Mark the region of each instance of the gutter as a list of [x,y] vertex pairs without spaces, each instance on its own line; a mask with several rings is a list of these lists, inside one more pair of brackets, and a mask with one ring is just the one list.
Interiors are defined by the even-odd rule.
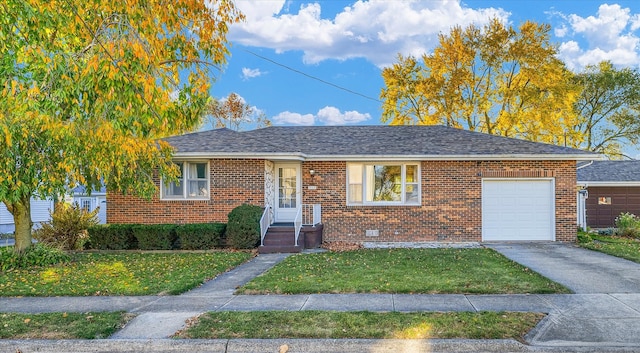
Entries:
[[594,159],[603,160],[604,156],[591,154],[586,155],[578,154],[574,155],[550,154],[503,154],[481,155],[358,155],[309,155],[300,152],[286,153],[253,153],[241,152],[221,153],[199,152],[176,152],[173,157],[185,159],[214,159],[218,158],[259,159],[301,161],[409,161],[493,161],[508,160],[512,161],[521,160],[546,160],[561,161],[565,160],[584,161],[589,161],[593,163]]
[[584,187],[640,187],[640,181],[617,181],[619,182],[611,181],[577,181],[577,184]]

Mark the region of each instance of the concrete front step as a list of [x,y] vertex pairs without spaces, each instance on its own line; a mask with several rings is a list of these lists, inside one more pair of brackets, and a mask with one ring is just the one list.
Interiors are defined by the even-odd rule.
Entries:
[[295,243],[295,234],[273,234],[267,233],[264,240],[264,245],[294,245]]
[[298,253],[302,251],[304,244],[295,245],[295,230],[291,225],[285,224],[283,225],[274,225],[270,226],[264,239],[263,245],[258,248],[259,253]]

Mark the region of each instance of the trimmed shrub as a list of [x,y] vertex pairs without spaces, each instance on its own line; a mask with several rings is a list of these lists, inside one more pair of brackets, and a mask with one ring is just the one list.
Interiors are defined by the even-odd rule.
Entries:
[[50,211],[51,220],[47,222],[42,223],[41,228],[34,231],[33,236],[40,243],[47,244],[63,250],[82,250],[89,237],[87,233],[87,229],[98,224],[97,214],[98,209],[91,212],[87,212],[76,203],[71,205],[64,203],[57,203],[54,208],[53,212]]
[[97,225],[88,229],[90,248],[102,250],[125,250],[137,248],[137,242],[133,234],[133,224],[109,224],[105,225]]
[[222,237],[225,231],[226,224],[222,223],[204,223],[200,224],[185,224],[176,227],[177,242],[180,249],[189,250],[201,250],[212,249],[217,247],[221,247]]
[[174,244],[176,240],[176,225],[168,224],[155,224],[153,225],[135,225],[133,228],[133,234],[138,243],[138,248],[142,250],[170,250],[174,248]]
[[248,249],[258,247],[260,240],[260,219],[263,212],[263,208],[253,205],[244,204],[233,209],[229,214],[226,232],[227,244],[233,248],[238,249]]
[[616,218],[615,223],[617,229],[616,234],[622,236],[636,238],[640,237],[640,218],[633,214],[629,213],[622,213]]
[[57,265],[55,264],[64,263],[70,261],[70,257],[63,250],[43,244],[37,243],[27,249],[22,255],[15,252],[13,247],[4,247],[0,248],[0,271],[4,272],[13,269]]

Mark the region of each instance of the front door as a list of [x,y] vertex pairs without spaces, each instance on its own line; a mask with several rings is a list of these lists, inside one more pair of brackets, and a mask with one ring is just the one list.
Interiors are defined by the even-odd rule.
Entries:
[[275,214],[275,222],[294,222],[298,207],[300,206],[301,190],[300,164],[276,164],[276,191]]

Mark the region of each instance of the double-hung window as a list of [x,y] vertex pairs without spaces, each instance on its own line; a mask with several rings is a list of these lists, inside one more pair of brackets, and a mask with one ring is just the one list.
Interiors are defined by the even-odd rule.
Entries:
[[420,172],[418,163],[389,163],[382,162],[378,163],[347,163],[347,205],[419,205],[421,201],[420,197]]
[[175,162],[179,169],[180,173],[176,181],[165,181],[162,183],[161,192],[162,199],[209,199],[209,167],[207,162]]

